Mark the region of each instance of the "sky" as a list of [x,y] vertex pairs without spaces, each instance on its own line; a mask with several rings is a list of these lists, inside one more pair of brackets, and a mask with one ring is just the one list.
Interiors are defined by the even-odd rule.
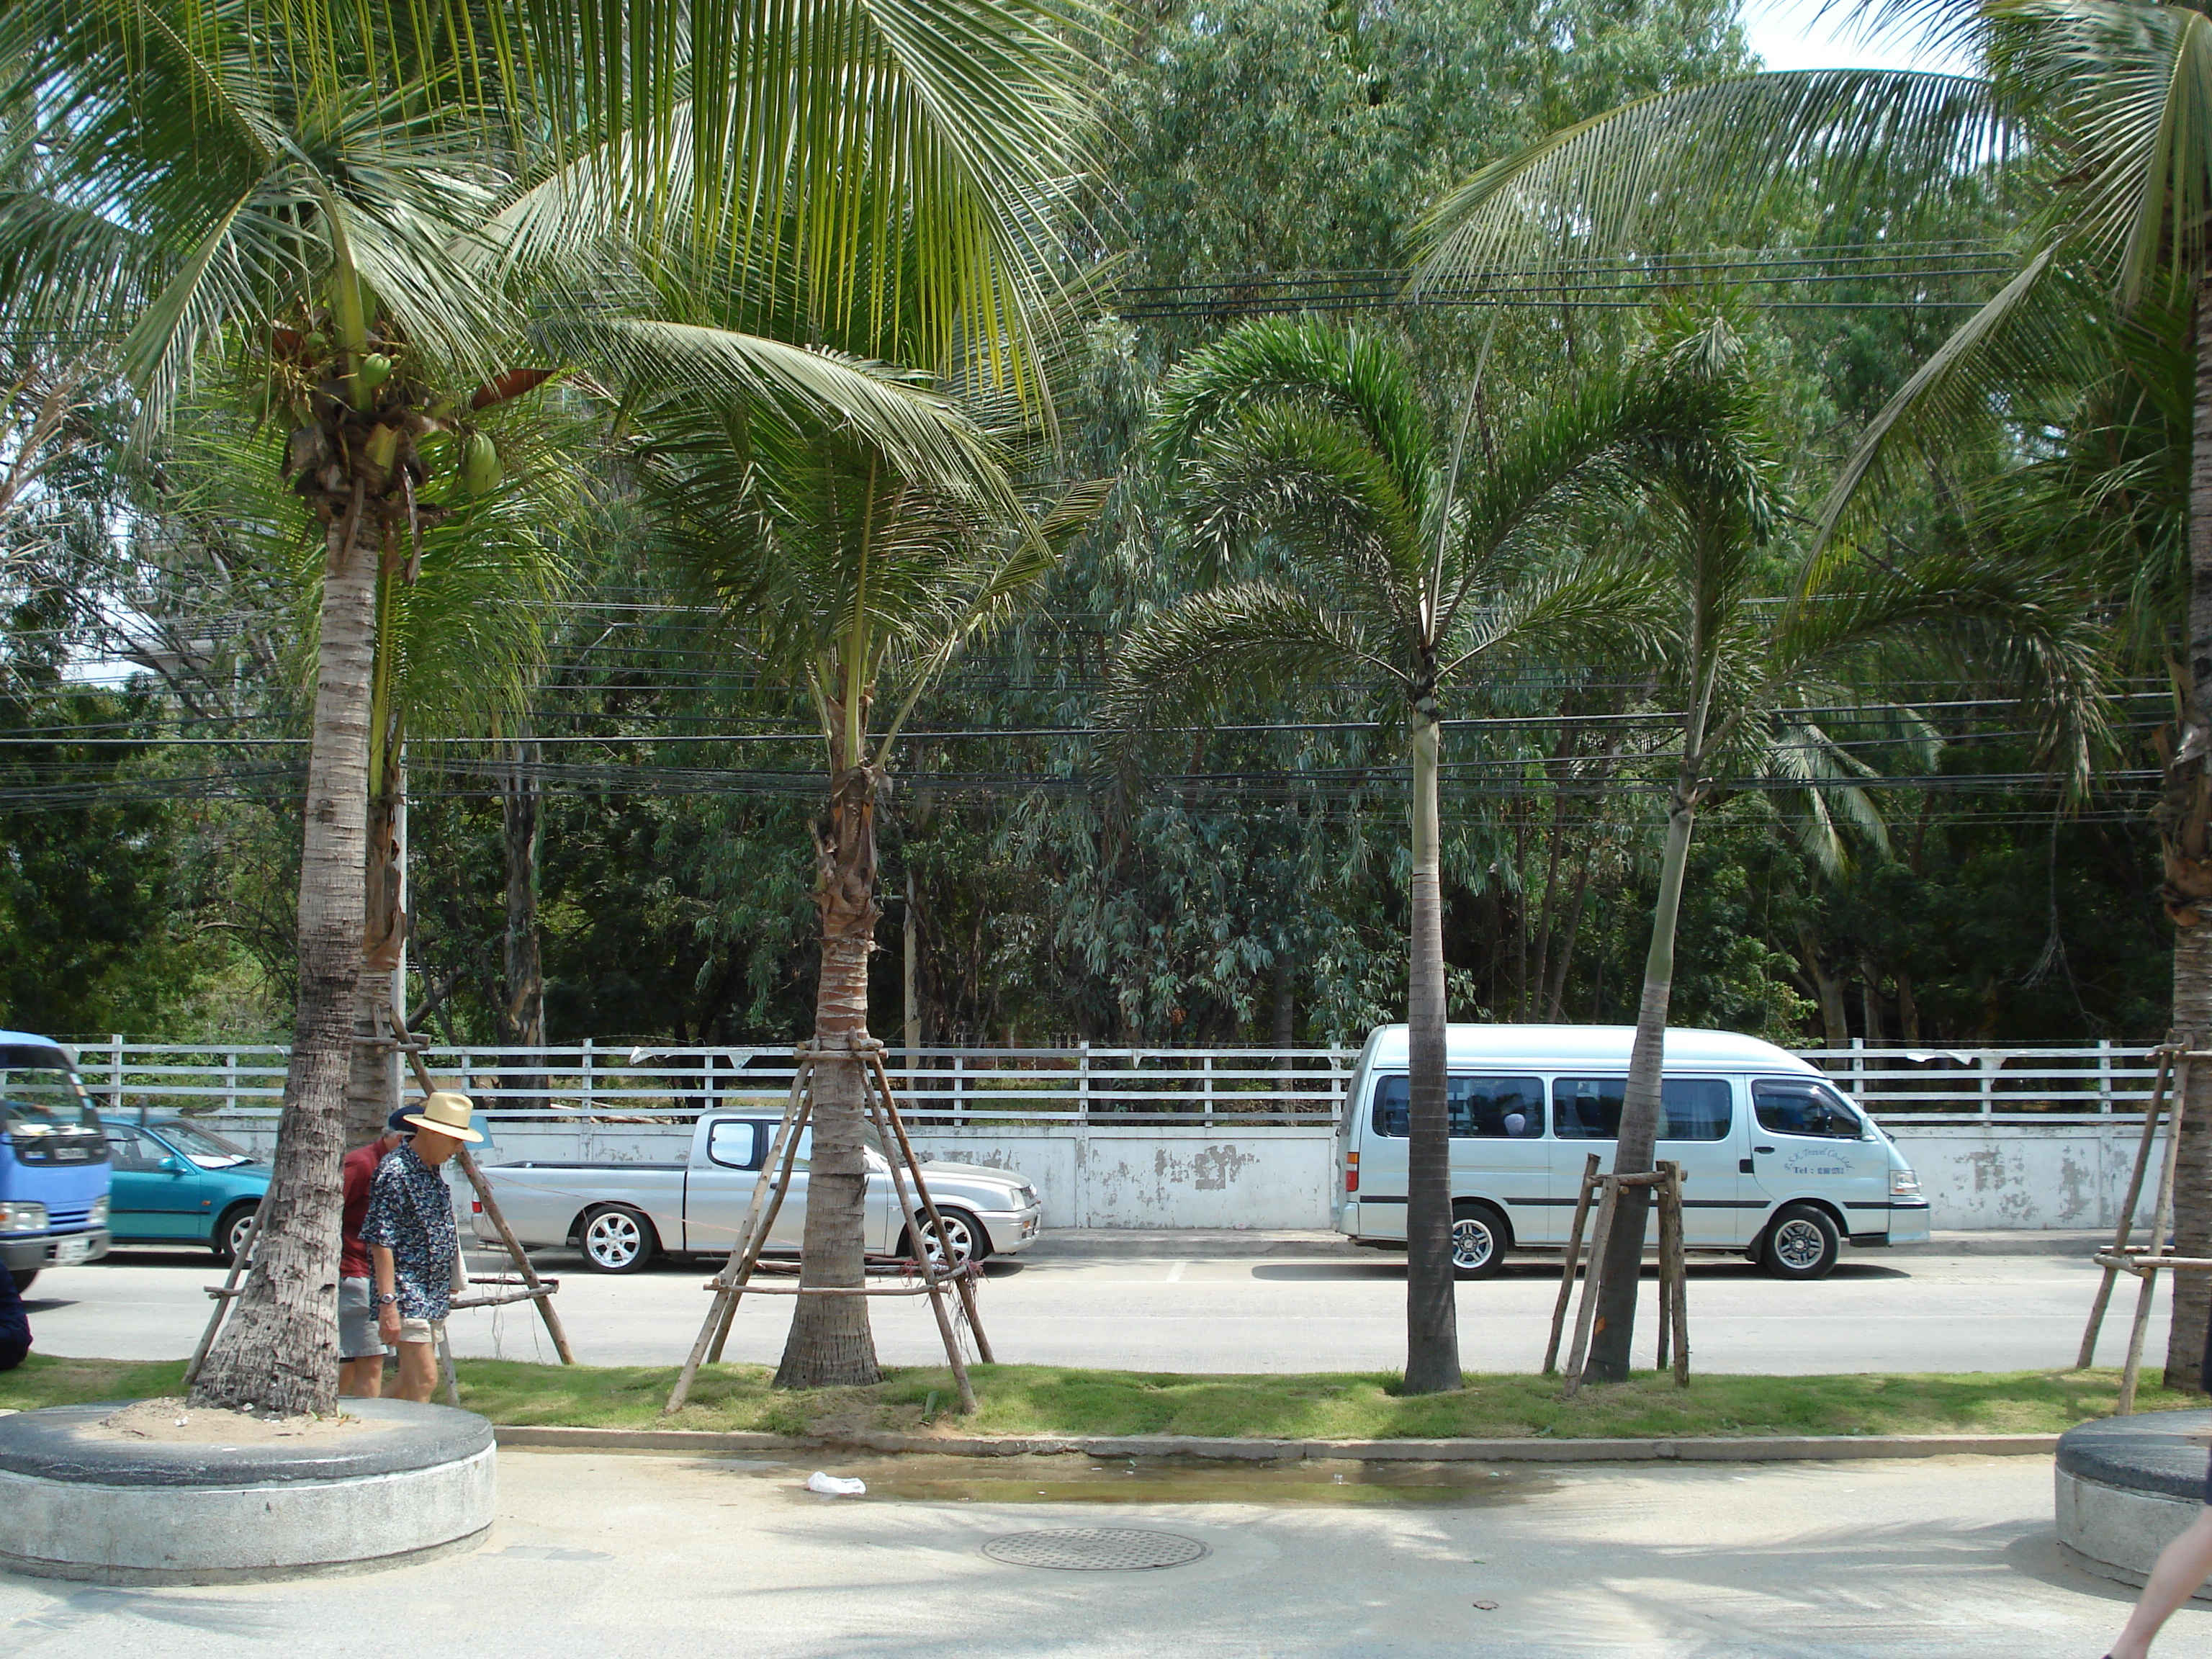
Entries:
[[1835,68],[1929,69],[1964,71],[1972,67],[1962,61],[1947,61],[1929,56],[1913,38],[1892,35],[1870,40],[1860,40],[1848,21],[1853,9],[1846,1],[1823,9],[1822,0],[1741,0],[1741,16],[1751,46],[1771,70]]

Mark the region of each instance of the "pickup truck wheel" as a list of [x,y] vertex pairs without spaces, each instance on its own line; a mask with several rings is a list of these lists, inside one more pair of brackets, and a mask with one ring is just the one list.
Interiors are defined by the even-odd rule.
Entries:
[[[950,1246],[951,1265],[956,1267],[964,1266],[971,1261],[980,1261],[992,1254],[987,1234],[978,1219],[961,1210],[939,1205],[937,1211],[942,1222],[945,1241]],[[942,1258],[926,1218],[920,1225],[923,1237],[931,1240],[930,1255],[933,1261]],[[912,1233],[902,1243],[902,1254],[913,1255]]]
[[585,1266],[591,1271],[613,1274],[637,1273],[648,1266],[659,1253],[659,1243],[652,1223],[641,1212],[627,1206],[612,1205],[596,1208],[586,1214],[580,1233]]
[[256,1204],[250,1202],[234,1206],[222,1216],[210,1238],[210,1249],[218,1263],[228,1266],[234,1260],[244,1243],[257,1208]]

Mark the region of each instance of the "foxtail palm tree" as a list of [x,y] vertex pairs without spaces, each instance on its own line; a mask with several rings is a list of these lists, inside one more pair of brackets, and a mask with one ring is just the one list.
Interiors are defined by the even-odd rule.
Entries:
[[1540,653],[1579,661],[1646,647],[1663,627],[1654,583],[1614,549],[1570,560],[1592,532],[1592,508],[1630,503],[1664,465],[1737,465],[1739,410],[1731,392],[1708,380],[1645,369],[1544,390],[1470,459],[1465,418],[1452,446],[1440,445],[1404,356],[1382,338],[1303,321],[1248,324],[1193,357],[1169,381],[1154,443],[1159,465],[1181,471],[1188,526],[1201,552],[1216,564],[1237,550],[1263,552],[1279,568],[1196,594],[1139,625],[1125,641],[1113,672],[1109,709],[1123,730],[1280,695],[1303,681],[1352,680],[1402,700],[1411,775],[1407,1390],[1432,1393],[1461,1386],[1453,1261],[1500,1246],[1492,1217],[1454,1206],[1449,1187],[1439,787],[1444,700],[1455,690]]

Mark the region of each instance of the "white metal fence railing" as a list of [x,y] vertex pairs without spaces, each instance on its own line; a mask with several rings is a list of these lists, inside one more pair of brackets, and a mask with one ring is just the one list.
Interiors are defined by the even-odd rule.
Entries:
[[[1311,1124],[1336,1117],[1358,1050],[1350,1048],[1078,1048],[890,1049],[887,1064],[911,1115],[925,1124]],[[424,1057],[430,1070],[503,1117],[653,1121],[732,1104],[780,1105],[790,1087],[791,1048],[602,1047],[588,1042],[542,1049],[431,1047]],[[1864,1047],[1797,1050],[1887,1122],[1946,1121],[1969,1115],[2004,1121],[2054,1122],[2142,1111],[2155,1075],[2148,1047],[2105,1042],[2081,1046],[1938,1049]],[[132,1042],[116,1038],[78,1048],[80,1077],[110,1112],[273,1113],[281,1101],[288,1050],[283,1045],[195,1045]]]
[[[1307,1124],[1336,1116],[1356,1049],[1135,1049],[1079,1048],[890,1049],[885,1061],[908,1115],[926,1124],[1179,1123]],[[423,1054],[428,1069],[502,1117],[652,1121],[730,1105],[781,1106],[788,1093],[794,1063],[792,1048],[603,1047],[591,1042],[538,1049],[429,1047]],[[274,1112],[281,1100],[289,1051],[283,1045],[149,1045],[115,1040],[78,1048],[80,1078],[108,1111]]]

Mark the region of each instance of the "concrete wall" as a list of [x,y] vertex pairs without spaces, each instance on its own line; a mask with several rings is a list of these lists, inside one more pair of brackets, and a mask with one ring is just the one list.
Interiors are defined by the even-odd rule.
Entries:
[[[1018,1171],[1039,1189],[1049,1227],[1327,1228],[1334,1183],[1334,1135],[1327,1127],[1058,1127],[917,1131],[916,1144],[926,1157]],[[1938,1125],[1900,1124],[1890,1127],[1932,1202],[1932,1226],[1941,1230],[2109,1228],[2115,1224],[2140,1132],[2139,1121],[2039,1126],[1959,1120]],[[677,1160],[688,1154],[690,1127],[605,1124],[581,1127],[495,1121],[485,1163],[534,1158],[623,1163]],[[265,1152],[273,1136],[274,1118],[210,1120],[221,1133]]]
[[[1911,1123],[1886,1126],[1919,1176],[1931,1205],[1931,1226],[1940,1230],[2111,1228],[2117,1223],[2141,1133],[2140,1119],[2095,1124],[2022,1125],[1960,1120],[1942,1124]],[[2138,1220],[2148,1225],[2156,1182],[2155,1163],[2138,1205]]]

